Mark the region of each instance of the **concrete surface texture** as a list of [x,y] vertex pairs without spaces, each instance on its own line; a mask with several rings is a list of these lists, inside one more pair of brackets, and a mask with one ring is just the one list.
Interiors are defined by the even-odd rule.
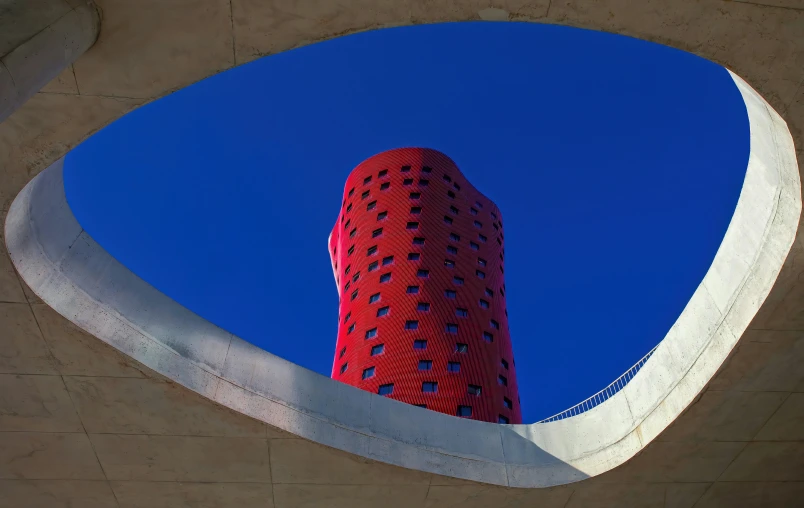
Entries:
[[[385,465],[299,439],[203,399],[74,327],[37,298],[18,278],[5,254],[0,260],[1,381],[5,386],[0,431],[1,506],[70,506],[207,506],[239,504],[245,506],[374,506],[377,502],[403,506],[795,506],[802,494],[804,393],[802,318],[801,238],[797,237],[773,288],[726,363],[682,415],[630,461],[607,473],[567,486],[527,490],[485,485]],[[439,6],[428,2],[344,2],[340,4],[215,1],[155,2],[146,7],[101,1],[105,24],[98,43],[75,64],[75,86],[57,78],[0,126],[0,192],[4,212],[27,181],[92,132],[137,105],[210,74],[258,56],[356,30],[407,23],[475,19],[488,16],[567,24],[630,34],[692,51],[729,67],[752,84],[786,121],[797,146],[801,147],[804,61],[804,11],[795,1],[770,4],[714,1],[665,3],[653,2],[553,2],[525,5],[521,2],[453,2]]]

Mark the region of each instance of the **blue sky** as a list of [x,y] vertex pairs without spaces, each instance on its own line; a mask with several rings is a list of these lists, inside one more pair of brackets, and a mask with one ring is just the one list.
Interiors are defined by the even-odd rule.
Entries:
[[336,219],[345,178],[354,166],[375,153],[403,145],[437,148],[453,158],[473,185],[497,203],[505,216],[507,301],[525,423],[565,409],[607,385],[658,343],[675,321],[707,270],[727,228],[743,183],[749,148],[748,122],[742,99],[724,68],[688,53],[626,37],[551,25],[477,22],[397,28],[356,34],[267,57],[208,79],[138,109],[91,137],[67,156],[65,179],[68,202],[85,230],[127,267],[189,309],[262,348],[328,376],[332,362],[337,328],[337,294],[327,253],[327,236]]

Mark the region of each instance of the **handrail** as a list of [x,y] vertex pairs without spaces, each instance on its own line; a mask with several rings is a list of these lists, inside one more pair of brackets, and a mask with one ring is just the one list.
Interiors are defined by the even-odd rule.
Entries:
[[659,345],[655,346],[635,364],[606,387],[583,401],[565,410],[535,423],[545,423],[560,420],[581,414],[595,407],[608,399],[625,387],[653,354]]

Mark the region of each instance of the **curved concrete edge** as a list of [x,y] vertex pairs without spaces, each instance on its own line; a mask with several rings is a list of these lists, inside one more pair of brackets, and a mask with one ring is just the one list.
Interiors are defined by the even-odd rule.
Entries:
[[769,292],[793,242],[801,207],[799,179],[791,137],[783,120],[744,81],[733,75],[747,106],[751,132],[751,151],[745,181],[732,221],[707,275],[653,356],[626,387],[609,400],[578,416],[546,424],[500,425],[461,419],[396,402],[337,382],[268,353],[215,326],[166,297],[113,259],[76,223],[63,194],[62,159],[33,179],[15,199],[6,220],[6,239],[12,259],[22,277],[44,301],[75,324],[162,375],[222,405],[309,440],[386,463],[462,479],[513,487],[545,487],[573,482],[608,471],[628,460],[667,427],[694,399],[725,360]]
[[[42,9],[40,13],[27,12],[28,16],[10,15],[6,21],[13,24],[27,23],[31,26],[15,26],[12,35],[21,35],[24,39],[9,41],[14,47],[4,55],[0,55],[0,123],[15,110],[57,76],[95,43],[100,32],[100,13],[92,0],[49,0],[48,5],[43,7],[42,2],[27,3],[23,0],[18,10]],[[7,28],[6,23],[0,23],[0,35]],[[58,16],[55,20],[45,14],[54,14]]]

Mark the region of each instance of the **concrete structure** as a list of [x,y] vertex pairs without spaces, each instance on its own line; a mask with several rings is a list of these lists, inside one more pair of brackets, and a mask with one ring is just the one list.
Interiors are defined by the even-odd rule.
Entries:
[[[502,0],[489,5],[460,0],[442,6],[422,1],[325,4],[200,0],[143,4],[108,0],[101,2],[104,28],[95,46],[0,125],[0,195],[4,212],[29,180],[98,128],[143,102],[257,56],[352,31],[397,24],[468,19],[511,19],[562,23],[629,34],[690,50],[728,66],[757,88],[773,109],[738,79],[752,122],[751,164],[739,206],[714,265],[674,329],[627,389],[583,416],[541,426],[491,425],[420,410],[319,377],[224,335],[176,306],[148,316],[165,301],[103,253],[80,229],[67,240],[71,217],[59,202],[57,165],[20,196],[7,221],[7,242],[23,278],[17,277],[7,256],[0,257],[0,479],[0,506],[352,506],[581,506],[796,506],[804,489],[804,416],[802,239],[794,236],[799,220],[800,188],[787,127],[800,148],[804,119],[804,13],[795,0],[756,2],[685,1],[662,3],[544,1],[527,4]],[[418,410],[429,433],[406,433],[393,423],[412,414]],[[370,405],[369,415],[348,403],[355,397]],[[496,441],[481,439],[493,427]]]
[[494,423],[522,423],[505,299],[504,264],[504,236],[501,213],[496,205],[474,188],[449,157],[432,149],[402,148],[377,154],[357,166],[346,180],[342,206],[328,242],[340,302],[338,332],[332,378],[367,391],[443,413]]

